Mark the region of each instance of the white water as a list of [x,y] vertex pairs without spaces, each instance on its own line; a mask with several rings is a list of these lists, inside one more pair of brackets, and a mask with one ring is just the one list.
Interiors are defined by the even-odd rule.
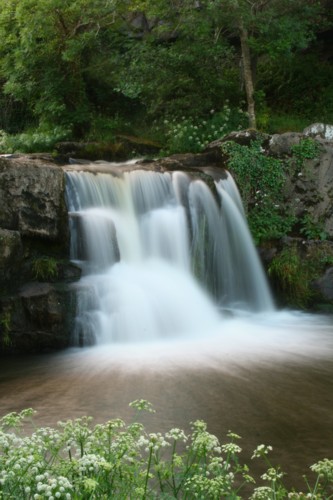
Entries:
[[193,181],[184,173],[160,173],[135,170],[116,176],[105,173],[67,171],[67,195],[71,221],[71,257],[82,267],[83,275],[77,287],[78,307],[74,343],[103,343],[146,340],[199,335],[220,331],[225,310],[266,312],[275,310],[266,280],[248,229],[238,191],[230,175],[216,183],[219,204],[205,183],[200,180]]

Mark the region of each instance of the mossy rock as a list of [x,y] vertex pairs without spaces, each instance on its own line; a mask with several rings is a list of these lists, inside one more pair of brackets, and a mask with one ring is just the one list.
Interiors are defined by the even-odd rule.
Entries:
[[115,138],[114,142],[63,142],[56,144],[54,157],[55,161],[61,161],[68,162],[72,159],[83,159],[93,161],[103,160],[106,161],[122,161],[135,156],[156,155],[161,148],[160,144],[143,138],[124,135],[120,135]]
[[323,308],[330,310],[333,305],[333,243],[328,241],[308,241],[297,238],[285,238],[281,246],[275,254],[268,266],[268,273],[273,287],[277,295],[281,305],[294,307],[306,310],[319,310],[323,311]]

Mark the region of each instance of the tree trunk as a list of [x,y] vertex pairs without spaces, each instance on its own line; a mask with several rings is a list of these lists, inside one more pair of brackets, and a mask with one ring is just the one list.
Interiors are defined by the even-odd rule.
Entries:
[[240,37],[241,47],[242,61],[244,81],[246,94],[249,123],[250,128],[256,129],[255,101],[254,100],[254,85],[252,69],[251,60],[250,49],[248,41],[248,32],[244,25],[241,19],[239,23]]

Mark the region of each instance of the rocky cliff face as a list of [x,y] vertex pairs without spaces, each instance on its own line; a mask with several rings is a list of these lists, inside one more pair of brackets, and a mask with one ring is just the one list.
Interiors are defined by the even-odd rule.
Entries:
[[[314,124],[300,133],[291,132],[272,136],[261,134],[263,154],[279,159],[290,165],[284,188],[281,192],[281,202],[290,208],[295,218],[295,223],[291,233],[276,241],[267,241],[260,250],[273,288],[280,304],[286,306],[306,308],[333,312],[332,290],[333,262],[333,143],[332,134],[333,126],[322,124]],[[221,158],[221,145],[228,140],[246,146],[259,137],[256,131],[242,131],[233,133],[209,145],[207,152],[225,162],[227,158]],[[309,149],[315,148],[315,152],[300,148],[298,158],[294,155],[295,147],[305,143],[310,138]]]
[[47,157],[30,157],[2,158],[0,160],[0,197],[1,201],[0,222],[1,228],[13,231],[18,231],[22,237],[36,238],[63,243],[67,231],[66,222],[66,210],[64,200],[64,177],[62,169],[58,167]]
[[[64,165],[57,165],[50,155],[13,155],[0,158],[0,352],[15,350],[28,351],[39,351],[62,348],[69,345],[75,312],[75,297],[70,285],[80,277],[80,271],[69,262],[69,240],[67,211],[65,197],[65,182]],[[261,251],[273,285],[285,304],[292,303],[281,278],[276,271],[278,262],[283,265],[284,252],[296,252],[300,268],[306,267],[306,279],[311,290],[311,305],[322,304],[333,309],[333,141],[324,137],[325,130],[319,133],[318,127],[301,134],[291,133],[264,137],[265,154],[283,158],[290,156],[292,147],[306,137],[313,136],[319,145],[319,152],[316,158],[309,159],[305,158],[300,171],[294,170],[287,179],[285,197],[291,202],[297,201],[296,216],[301,217],[305,212],[310,213],[313,221],[320,223],[323,227],[327,241],[313,241],[309,235],[294,234],[279,241],[269,242]],[[135,168],[160,171],[185,170],[194,176],[204,179],[214,187],[212,179],[224,175],[227,158],[221,154],[221,142],[231,140],[247,145],[257,135],[253,132],[247,131],[233,134],[211,144],[207,151],[198,155],[178,155],[155,161],[141,161]],[[102,169],[101,164],[89,167],[83,162],[78,168]]]
[[20,156],[13,155],[9,157],[0,157],[0,285],[1,289],[0,302],[0,350],[21,349],[25,351],[38,351],[68,346],[69,332],[69,317],[67,313],[70,291],[63,283],[66,274],[71,266],[68,260],[68,231],[67,212],[64,193],[64,172],[48,155]]
[[312,217],[315,222],[320,223],[329,237],[333,238],[333,140],[329,140],[317,134],[313,136],[310,132],[312,130],[310,126],[307,133],[300,134],[292,133],[287,133],[279,135],[274,135],[270,138],[268,146],[268,153],[279,157],[284,156],[291,156],[292,152],[292,146],[298,145],[303,140],[309,137],[313,137],[318,146],[318,155],[314,158],[307,158],[304,156],[300,166],[296,167],[288,180],[287,189],[287,195],[290,200],[297,200],[297,207],[295,204],[295,212],[296,216],[300,216],[306,212]]

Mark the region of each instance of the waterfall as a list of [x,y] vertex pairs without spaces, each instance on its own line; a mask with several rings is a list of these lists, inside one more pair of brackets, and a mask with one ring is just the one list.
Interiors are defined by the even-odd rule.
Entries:
[[66,171],[67,201],[69,210],[71,234],[71,259],[82,268],[82,276],[77,286],[77,314],[73,343],[80,344],[138,341],[187,335],[203,335],[220,327],[225,310],[240,311],[266,311],[275,309],[267,283],[247,226],[238,189],[229,173],[224,180],[215,181],[216,194],[201,180],[193,180],[183,172],[161,173],[134,169],[116,175],[104,172],[96,173],[73,170]]

